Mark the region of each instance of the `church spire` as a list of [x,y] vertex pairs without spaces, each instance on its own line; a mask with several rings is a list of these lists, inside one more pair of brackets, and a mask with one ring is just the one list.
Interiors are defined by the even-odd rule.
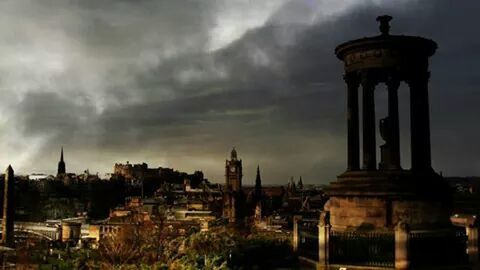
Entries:
[[60,175],[64,175],[66,172],[66,166],[64,160],[64,156],[63,145],[61,148],[61,154],[59,164],[58,162],[57,176]]
[[262,186],[261,182],[260,169],[258,165],[257,167],[257,171],[255,183],[255,196],[258,201],[261,198],[262,194]]

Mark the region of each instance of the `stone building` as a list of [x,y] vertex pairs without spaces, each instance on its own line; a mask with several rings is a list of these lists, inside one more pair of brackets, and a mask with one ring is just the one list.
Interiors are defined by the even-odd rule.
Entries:
[[158,178],[160,173],[158,168],[149,168],[147,163],[137,164],[132,164],[127,161],[126,164],[118,163],[114,164],[114,175],[118,175],[123,177],[127,180],[130,180],[146,178]]
[[197,171],[191,174],[175,170],[171,168],[165,168],[161,167],[155,168],[150,168],[147,163],[136,164],[132,164],[127,161],[126,164],[118,163],[114,164],[113,177],[120,177],[131,183],[142,181],[150,182],[154,182],[158,185],[152,185],[156,189],[163,183],[182,185],[187,184],[194,188],[195,188],[204,181],[205,181],[203,172]]

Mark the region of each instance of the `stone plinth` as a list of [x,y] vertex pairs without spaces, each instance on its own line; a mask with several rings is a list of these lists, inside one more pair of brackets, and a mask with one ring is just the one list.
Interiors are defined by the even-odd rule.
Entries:
[[434,173],[426,174],[414,174],[409,171],[400,170],[396,171],[383,171],[367,172],[363,171],[353,172],[348,172],[338,177],[338,181],[332,183],[327,191],[331,197],[324,209],[330,212],[330,222],[334,230],[356,229],[361,230],[393,230],[395,225],[401,222],[407,223],[413,229],[445,228],[450,226],[450,196],[448,187],[441,177]]

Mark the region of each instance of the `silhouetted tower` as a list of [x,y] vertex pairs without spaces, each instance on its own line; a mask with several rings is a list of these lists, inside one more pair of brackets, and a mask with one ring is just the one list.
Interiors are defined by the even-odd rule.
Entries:
[[2,232],[2,244],[10,247],[14,247],[15,243],[14,242],[14,172],[10,164],[5,173],[4,186],[4,194],[3,209]]
[[228,218],[231,223],[243,223],[245,215],[245,198],[244,194],[242,190],[242,161],[238,159],[237,153],[234,147],[231,153],[230,160],[226,160],[225,172],[226,182],[224,202],[223,217]]
[[255,201],[260,201],[262,196],[262,186],[260,172],[259,165],[257,168],[257,171],[255,183]]
[[231,152],[231,159],[226,161],[226,181],[227,189],[229,189],[233,191],[237,191],[241,190],[242,186],[242,161],[238,159],[237,155],[237,151],[234,147]]
[[255,183],[254,199],[255,201],[255,219],[259,220],[262,218],[263,212],[263,203],[262,188],[260,172],[259,166],[258,165]]
[[61,149],[61,155],[60,160],[58,164],[57,175],[64,175],[66,172],[66,166],[64,161],[64,157],[63,146]]

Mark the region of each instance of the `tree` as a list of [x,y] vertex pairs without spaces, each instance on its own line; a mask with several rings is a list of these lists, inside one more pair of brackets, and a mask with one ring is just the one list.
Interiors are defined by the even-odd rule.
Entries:
[[150,222],[145,222],[140,224],[130,224],[122,225],[118,232],[107,235],[102,239],[99,247],[101,256],[104,258],[104,267],[110,269],[123,265],[138,264],[142,263],[149,264],[153,264],[162,259],[163,245],[166,238],[164,236],[162,223],[158,224]]

